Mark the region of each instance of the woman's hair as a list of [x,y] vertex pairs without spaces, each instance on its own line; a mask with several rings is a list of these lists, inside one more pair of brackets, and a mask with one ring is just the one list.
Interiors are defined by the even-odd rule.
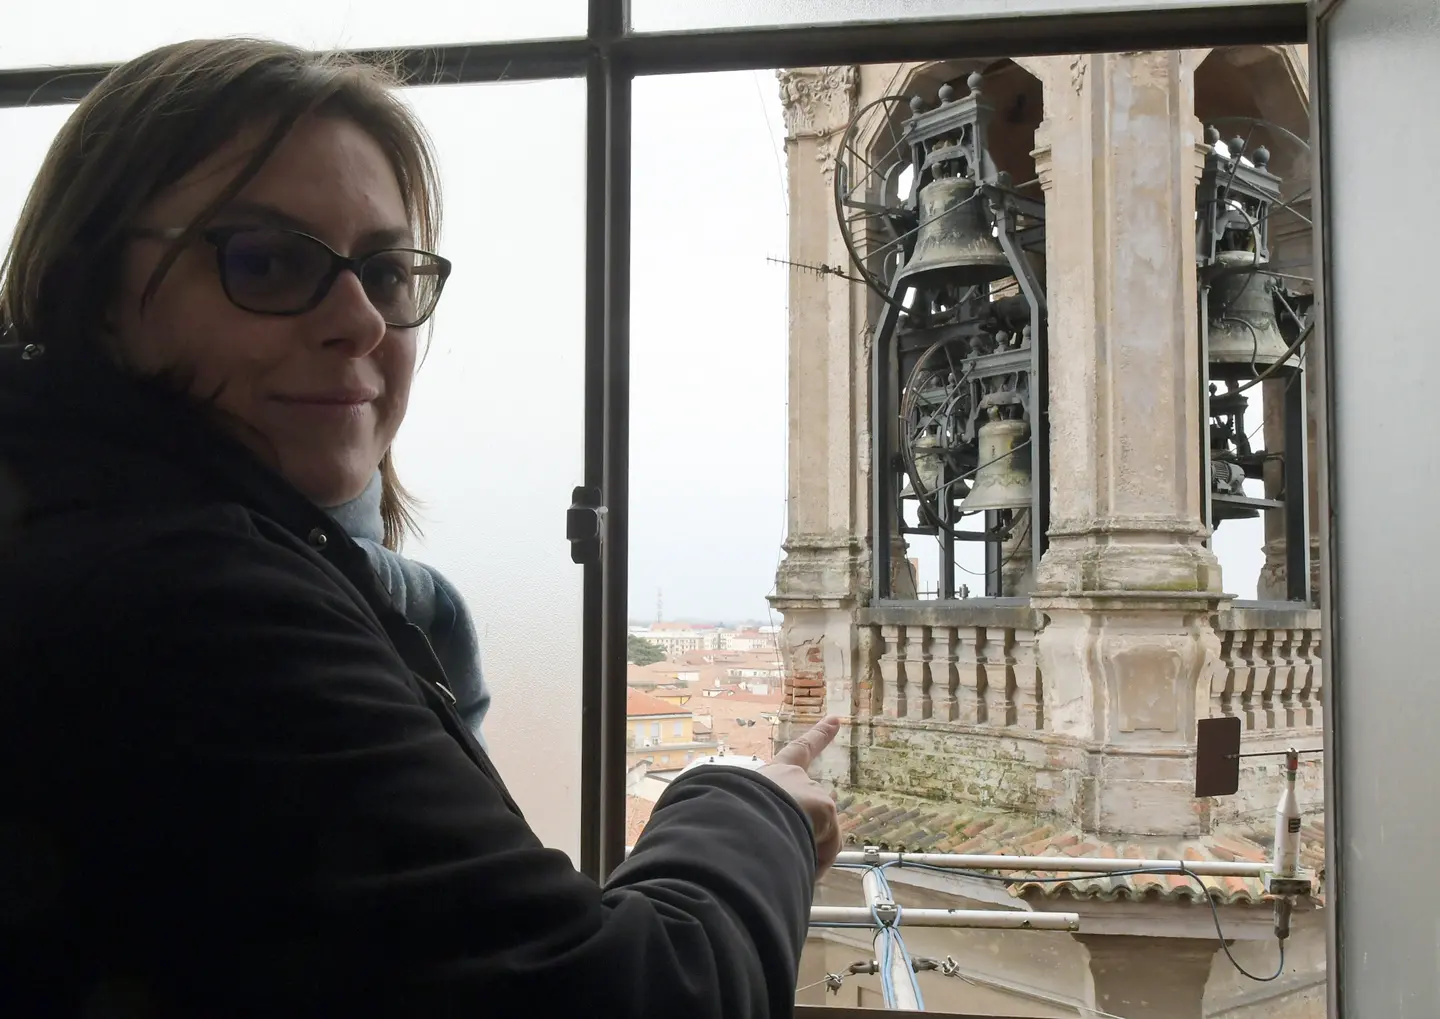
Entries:
[[[163,255],[141,298],[149,301],[182,250],[196,239],[213,215],[252,179],[298,120],[310,113],[353,121],[379,143],[396,175],[420,247],[434,251],[440,224],[439,177],[424,128],[395,93],[401,79],[390,70],[336,54],[316,53],[262,39],[195,40],[158,48],[113,70],[86,96],[58,132],[24,204],[10,248],[0,266],[0,336],[9,344],[89,344],[97,346],[117,281],[123,242],[137,215],[160,194],[250,126],[268,129],[248,161],[210,206],[203,210]],[[393,549],[414,525],[414,501],[399,483],[391,454],[382,459],[384,542]]]

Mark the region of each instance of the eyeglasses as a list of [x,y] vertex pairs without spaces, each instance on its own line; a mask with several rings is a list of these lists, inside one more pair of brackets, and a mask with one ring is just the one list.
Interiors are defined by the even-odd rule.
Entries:
[[[437,254],[409,248],[383,249],[352,258],[341,255],[319,239],[301,232],[277,227],[237,226],[206,229],[198,236],[215,247],[220,281],[227,298],[237,307],[253,313],[283,316],[301,315],[320,305],[343,270],[355,273],[368,298],[390,328],[414,328],[432,315],[451,270],[451,262]],[[134,234],[173,240],[183,236],[184,228],[134,230]]]

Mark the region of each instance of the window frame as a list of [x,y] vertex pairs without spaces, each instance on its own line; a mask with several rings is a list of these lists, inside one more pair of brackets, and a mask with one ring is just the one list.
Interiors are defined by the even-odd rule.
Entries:
[[[1122,12],[937,19],[655,33],[630,32],[628,0],[589,0],[587,37],[354,51],[358,55],[398,59],[411,85],[470,84],[583,77],[586,81],[584,463],[581,485],[598,494],[603,530],[597,553],[584,562],[582,622],[581,870],[600,881],[624,859],[627,737],[631,734],[625,708],[628,585],[631,187],[632,86],[636,76],[909,61],[996,54],[1019,56],[1294,43],[1315,42],[1307,0],[1262,0],[1242,5],[1194,3],[1193,7]],[[0,68],[0,108],[78,102],[110,69],[109,64],[42,68]],[[1332,845],[1338,840],[1333,756],[1326,754],[1326,810]],[[797,1006],[796,1015],[832,1019],[873,1014],[872,1010]],[[1331,911],[1331,1016],[1337,1009],[1339,969]],[[1326,682],[1326,747],[1333,747],[1334,695]],[[1327,612],[1325,642],[1334,661],[1334,621]],[[1312,74],[1312,95],[1323,97],[1323,67]],[[1329,541],[1322,529],[1322,555]]]

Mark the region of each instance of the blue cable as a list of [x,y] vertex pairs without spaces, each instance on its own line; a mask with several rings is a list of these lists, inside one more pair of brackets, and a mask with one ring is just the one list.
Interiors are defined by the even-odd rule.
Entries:
[[[872,904],[872,916],[878,929],[878,940],[882,943],[878,954],[883,996],[887,1008],[897,1008],[896,992],[892,972],[894,951],[898,947],[906,968],[913,995],[918,1009],[924,1010],[923,999],[913,961],[899,932],[894,925],[882,922],[876,908]],[[865,867],[865,871],[874,871],[879,889],[885,897],[894,903],[894,897],[882,867]],[[903,908],[895,903],[896,912],[894,922],[897,926],[900,921]]]

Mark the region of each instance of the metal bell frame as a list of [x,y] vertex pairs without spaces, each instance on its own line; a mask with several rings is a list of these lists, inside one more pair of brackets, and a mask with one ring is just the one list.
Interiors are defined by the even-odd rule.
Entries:
[[[968,76],[969,95],[956,99],[952,85],[941,86],[938,104],[930,108],[917,96],[903,128],[915,184],[904,207],[895,211],[905,255],[888,282],[872,344],[873,534],[921,533],[939,537],[943,549],[939,598],[956,598],[955,541],[976,539],[986,544],[986,597],[1001,597],[1002,544],[1009,539],[1018,512],[1029,512],[1030,554],[1038,565],[1048,524],[1048,433],[1044,405],[1047,386],[1045,355],[1046,300],[1042,281],[1024,252],[1044,249],[1044,203],[1018,193],[995,165],[984,140],[995,110],[983,98],[983,76]],[[962,379],[954,384],[972,387],[962,431],[966,469],[957,470],[953,447],[940,457],[929,444],[907,464],[896,429],[901,402],[900,385],[911,369],[937,347],[967,345]],[[872,543],[872,601],[891,599],[891,543],[877,537]],[[917,306],[940,296],[953,309],[946,322],[928,324]],[[927,503],[912,482],[929,480],[938,462],[943,495]],[[902,497],[921,496],[921,527],[910,526],[904,519]],[[1021,294],[993,301],[988,291],[995,281],[1014,277]],[[980,531],[956,527],[960,513],[984,513],[985,525]],[[1013,511],[1010,529],[1001,524],[1001,511]],[[997,450],[988,462],[980,453],[981,444]],[[920,454],[926,457],[924,480],[917,477]],[[998,342],[976,343],[981,329]],[[957,493],[970,502],[957,506]]]
[[[1303,296],[1286,294],[1278,276],[1264,270],[1270,261],[1269,232],[1271,210],[1283,204],[1280,178],[1269,170],[1270,152],[1262,145],[1246,153],[1247,139],[1237,137],[1220,146],[1220,132],[1212,125],[1206,129],[1207,154],[1197,190],[1197,295],[1201,357],[1201,397],[1207,408],[1203,483],[1207,525],[1213,530],[1228,520],[1250,518],[1271,512],[1282,513],[1286,540],[1286,600],[1307,603],[1311,600],[1307,473],[1308,436],[1304,366],[1297,349],[1308,326]],[[1283,453],[1252,449],[1245,413],[1251,403],[1246,394],[1262,376],[1282,384],[1269,386],[1282,400]],[[1266,463],[1277,458],[1281,466],[1278,498],[1252,496],[1243,491],[1244,480],[1264,480]]]

